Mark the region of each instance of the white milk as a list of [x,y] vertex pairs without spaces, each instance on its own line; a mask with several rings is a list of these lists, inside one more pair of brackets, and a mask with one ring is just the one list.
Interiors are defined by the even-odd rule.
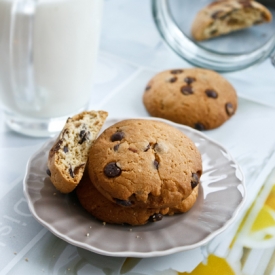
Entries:
[[[12,0],[0,0],[0,100],[5,107],[13,112],[38,118],[50,118],[64,116],[79,110],[87,104],[91,93],[93,72],[97,54],[100,27],[102,0],[25,0],[27,1],[17,0],[18,5],[12,9],[16,14],[16,21],[14,25],[11,24]],[[33,18],[33,4],[20,6],[20,2],[28,2],[33,3],[37,2]],[[12,40],[10,36],[10,30],[14,30]]]

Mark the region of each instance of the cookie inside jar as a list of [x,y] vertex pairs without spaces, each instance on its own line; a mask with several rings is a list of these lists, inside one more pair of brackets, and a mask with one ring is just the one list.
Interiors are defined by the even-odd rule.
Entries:
[[[240,0],[224,0],[220,1],[202,0],[195,1],[189,0],[184,1],[178,0],[159,1],[153,0],[152,8],[155,22],[157,28],[166,43],[181,57],[193,65],[210,69],[221,72],[237,71],[251,66],[264,60],[270,56],[274,50],[275,36],[275,23],[273,19],[275,14],[275,6],[273,1],[265,0],[260,1]],[[193,27],[195,21],[198,21],[196,28]],[[202,33],[205,31],[207,35],[203,38]]]

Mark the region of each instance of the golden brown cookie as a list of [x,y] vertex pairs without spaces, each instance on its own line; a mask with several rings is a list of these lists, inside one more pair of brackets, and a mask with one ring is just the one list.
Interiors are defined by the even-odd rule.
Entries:
[[213,2],[198,12],[193,22],[191,31],[193,38],[199,41],[208,39],[229,33],[238,30],[250,27],[254,25],[270,22],[272,19],[272,15],[268,9],[264,6],[256,1],[244,0],[222,0]]
[[184,213],[190,210],[195,203],[197,199],[199,191],[199,185],[197,185],[193,190],[191,194],[179,204],[177,206],[169,208],[168,215],[173,215],[179,213]]
[[74,190],[81,179],[87,162],[88,152],[92,144],[99,132],[107,117],[108,113],[104,111],[85,111],[68,119],[64,127],[50,151],[48,158],[48,169],[47,171],[55,188],[63,193],[68,193]]
[[165,208],[160,208],[156,209],[152,208],[128,207],[121,206],[107,199],[96,189],[92,183],[89,178],[88,173],[84,173],[84,174],[79,184],[76,189],[77,196],[80,202],[84,209],[85,209],[96,218],[104,222],[115,224],[119,224],[142,225],[148,222],[152,222],[161,221],[165,214],[172,215],[175,213],[187,212],[195,204],[198,193],[198,186],[196,186],[190,195],[178,206],[173,209]]
[[77,196],[79,200],[81,205],[90,213],[96,218],[104,222],[116,224],[144,225],[148,222],[154,222],[162,220],[163,215],[167,214],[169,209],[167,208],[158,209],[148,208],[144,208],[124,207],[110,201],[103,196],[94,186],[90,180],[88,174],[84,174],[84,175],[78,186],[76,190]]
[[148,112],[153,116],[163,118],[201,130],[206,130],[218,127],[230,118],[235,112],[237,108],[237,95],[233,86],[224,78],[219,74],[211,70],[195,68],[189,69],[180,69],[163,71],[154,76],[147,85],[143,97],[143,102]]
[[98,190],[109,200],[125,207],[145,207],[149,208],[172,207],[181,203],[183,199],[187,198],[198,184],[202,173],[202,163],[200,153],[192,141],[179,130],[163,122],[151,120],[131,119],[133,120],[125,120],[115,124],[107,129],[100,135],[91,148],[89,155],[88,168],[90,179]]

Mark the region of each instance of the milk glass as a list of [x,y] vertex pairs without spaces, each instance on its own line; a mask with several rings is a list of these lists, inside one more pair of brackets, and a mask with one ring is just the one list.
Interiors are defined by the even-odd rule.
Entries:
[[50,136],[60,130],[68,117],[87,108],[91,92],[99,41],[101,16],[103,0],[0,0],[0,101],[5,113],[7,124],[15,131],[32,136]]

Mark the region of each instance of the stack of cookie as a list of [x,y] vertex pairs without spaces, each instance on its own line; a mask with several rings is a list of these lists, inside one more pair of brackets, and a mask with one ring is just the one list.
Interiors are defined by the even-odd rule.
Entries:
[[163,215],[171,215],[188,211],[196,201],[199,188],[200,177],[202,173],[202,163],[200,154],[194,143],[179,130],[163,122],[148,120],[133,119],[122,121],[106,129],[96,140],[90,149],[87,170],[77,188],[77,195],[82,206],[95,217],[105,222],[120,224],[142,225],[150,221],[160,221]]
[[67,122],[49,153],[48,162],[48,173],[54,186],[62,193],[69,193],[75,189],[81,205],[96,218],[104,222],[119,224],[141,225],[151,221],[160,221],[164,215],[171,215],[188,211],[194,204],[198,195],[200,178],[202,173],[202,162],[200,153],[192,141],[177,129],[161,121],[134,119],[121,121],[108,128],[97,138],[99,132],[107,116],[107,112],[101,111],[92,111],[82,113],[71,118]]

